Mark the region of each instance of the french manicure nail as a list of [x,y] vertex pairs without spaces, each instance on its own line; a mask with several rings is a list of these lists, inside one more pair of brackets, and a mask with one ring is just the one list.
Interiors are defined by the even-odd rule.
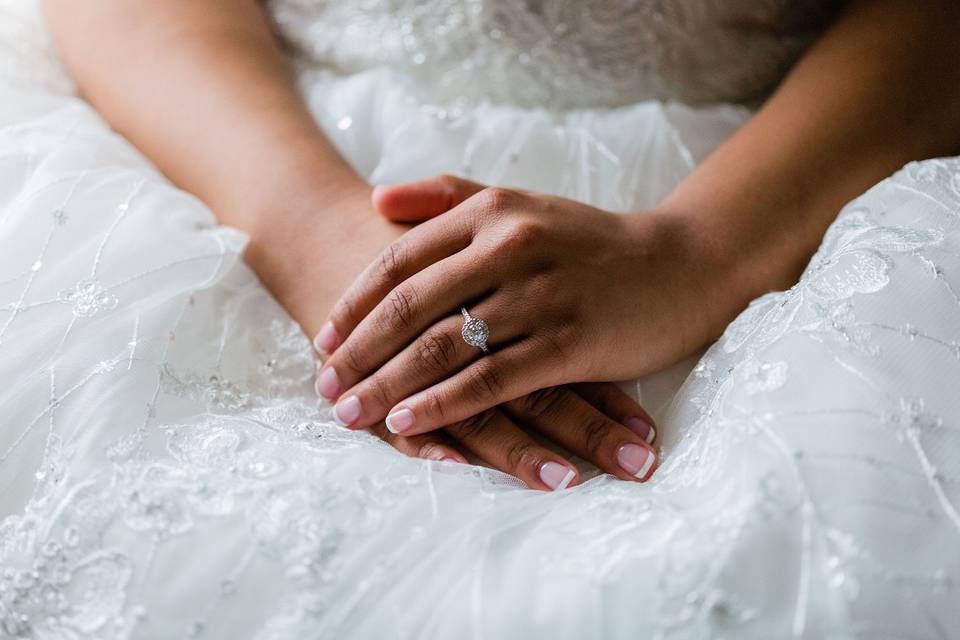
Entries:
[[359,418],[361,411],[360,402],[356,395],[351,395],[338,401],[334,408],[334,417],[337,423],[343,426],[348,426]]
[[414,425],[415,419],[414,413],[409,409],[403,408],[388,415],[385,420],[388,430],[395,434],[399,434],[408,430]]
[[331,322],[327,322],[314,339],[314,346],[317,351],[325,354],[329,354],[337,344],[337,337],[336,332]]
[[321,371],[317,379],[315,386],[316,392],[321,396],[329,400],[335,399],[339,393],[341,385],[337,373],[331,366]]
[[656,430],[652,425],[640,418],[636,417],[629,417],[624,420],[624,424],[642,438],[643,438],[646,443],[652,444],[656,437]]
[[429,460],[438,461],[442,461],[448,458],[447,457],[443,450],[435,447],[432,448],[426,453],[425,458]]
[[421,453],[421,456],[429,460],[440,462],[460,462],[459,456],[453,454],[438,446],[427,445],[428,449],[425,453]]
[[576,475],[575,471],[564,465],[554,462],[546,462],[540,467],[539,474],[542,481],[554,491],[562,490],[567,488]]
[[639,445],[631,443],[628,443],[621,446],[617,451],[617,459],[620,466],[627,472],[640,480],[644,480],[655,462],[655,455],[653,451]]

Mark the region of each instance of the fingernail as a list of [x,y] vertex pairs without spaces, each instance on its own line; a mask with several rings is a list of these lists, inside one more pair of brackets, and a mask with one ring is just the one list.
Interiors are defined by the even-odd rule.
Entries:
[[337,342],[337,337],[336,332],[331,322],[327,322],[314,339],[314,346],[317,351],[326,354],[332,352]]
[[656,431],[654,427],[643,419],[636,417],[629,417],[624,420],[624,424],[638,435],[645,440],[646,443],[650,444],[656,439]]
[[385,420],[388,430],[395,434],[399,434],[408,430],[414,425],[415,419],[414,413],[409,409],[405,408],[394,412],[388,415]]
[[428,448],[425,452],[421,451],[421,457],[430,460],[441,462],[448,462],[465,464],[467,461],[457,454],[448,451],[442,447],[431,445],[427,445]]
[[542,481],[554,491],[562,490],[567,488],[576,475],[575,471],[564,465],[554,462],[546,462],[540,467],[539,474]]
[[336,398],[340,391],[341,385],[337,374],[333,367],[328,367],[320,372],[316,382],[315,387],[317,394],[327,399],[332,400]]
[[617,459],[620,466],[626,471],[638,479],[644,480],[655,462],[655,454],[651,450],[636,444],[628,443],[621,446],[617,451]]
[[429,460],[438,461],[442,461],[449,458],[448,457],[443,450],[437,447],[431,447],[426,453],[423,457]]
[[351,395],[340,400],[334,407],[334,417],[337,423],[343,426],[348,426],[359,418],[361,411],[360,402],[356,395]]

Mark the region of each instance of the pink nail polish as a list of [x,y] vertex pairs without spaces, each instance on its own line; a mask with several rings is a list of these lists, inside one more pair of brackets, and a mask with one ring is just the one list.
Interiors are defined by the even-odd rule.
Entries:
[[414,413],[410,409],[404,408],[391,413],[387,416],[385,422],[387,427],[392,433],[399,434],[409,430],[414,425],[415,419]]
[[542,481],[554,491],[562,490],[567,488],[576,475],[575,471],[564,465],[554,462],[546,462],[540,467],[539,474]]
[[326,354],[331,353],[338,341],[336,332],[331,322],[327,322],[314,339],[314,346],[317,351]]
[[444,450],[438,447],[431,447],[427,452],[424,457],[429,460],[437,461],[441,461],[451,459],[445,452]]
[[332,367],[328,367],[320,372],[315,385],[316,392],[321,396],[329,400],[335,399],[341,390],[341,385],[337,373]]
[[431,445],[427,445],[428,448],[425,453],[422,449],[419,457],[444,463],[455,464],[468,464],[468,462],[462,455],[455,451],[447,450],[442,447]]
[[361,409],[359,400],[356,395],[351,395],[338,401],[334,408],[334,417],[338,424],[342,426],[348,426],[354,422],[360,417]]
[[651,469],[655,460],[655,455],[653,451],[639,445],[631,443],[628,443],[621,446],[617,451],[617,459],[620,466],[631,475],[641,480],[645,480]]
[[646,443],[652,444],[656,437],[656,431],[654,427],[643,419],[636,417],[629,417],[624,420],[624,424],[642,438],[643,438]]

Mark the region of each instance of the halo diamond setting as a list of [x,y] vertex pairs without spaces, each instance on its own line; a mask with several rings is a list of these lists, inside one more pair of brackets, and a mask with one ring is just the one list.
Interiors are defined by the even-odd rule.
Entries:
[[478,318],[472,317],[466,309],[462,307],[461,311],[464,318],[464,323],[461,333],[463,339],[467,344],[480,349],[485,353],[489,352],[486,343],[489,333],[489,329],[486,323],[482,320]]

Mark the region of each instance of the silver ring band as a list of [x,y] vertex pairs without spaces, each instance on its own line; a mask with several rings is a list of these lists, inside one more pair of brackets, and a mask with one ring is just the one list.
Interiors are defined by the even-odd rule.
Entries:
[[461,308],[461,312],[464,320],[464,324],[462,328],[461,335],[464,341],[471,346],[481,349],[485,353],[489,353],[486,342],[489,335],[489,329],[487,325],[483,320],[473,317],[465,308]]

